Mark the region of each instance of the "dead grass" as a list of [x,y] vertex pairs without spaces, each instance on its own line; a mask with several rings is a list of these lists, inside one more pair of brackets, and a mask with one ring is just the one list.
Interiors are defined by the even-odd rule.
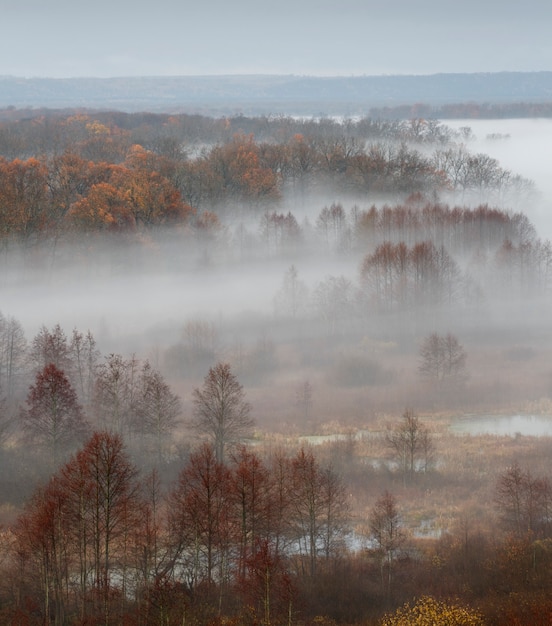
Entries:
[[[463,415],[524,413],[552,415],[552,346],[549,341],[515,336],[480,335],[464,339],[469,377],[464,387],[440,389],[419,378],[417,342],[403,346],[366,337],[347,349],[376,361],[381,371],[393,372],[391,379],[373,384],[342,386],[332,376],[338,356],[318,341],[319,354],[305,358],[307,346],[288,343],[276,348],[276,368],[263,374],[255,384],[243,384],[256,421],[256,439],[259,452],[285,448],[294,451],[301,445],[300,435],[348,434],[350,438],[317,446],[315,451],[321,460],[331,463],[342,475],[348,491],[353,516],[358,525],[364,523],[376,498],[386,489],[396,496],[408,526],[415,530],[422,522],[443,530],[455,529],[466,518],[496,522],[494,491],[498,475],[515,461],[538,476],[548,476],[552,442],[549,438],[454,435],[448,429],[452,418]],[[403,480],[386,466],[389,456],[383,433],[398,420],[407,407],[413,409],[432,433],[436,451],[436,469],[427,475],[419,476],[415,484],[405,486]],[[306,380],[312,386],[312,404],[306,417],[296,399],[296,391]],[[185,412],[189,414],[191,390],[202,381],[178,381],[177,391],[183,396]]]

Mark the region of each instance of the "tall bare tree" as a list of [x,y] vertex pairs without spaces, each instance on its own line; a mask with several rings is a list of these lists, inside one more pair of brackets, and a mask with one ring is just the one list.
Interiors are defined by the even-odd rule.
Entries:
[[381,575],[382,585],[385,589],[388,597],[391,593],[393,563],[405,541],[405,535],[402,525],[395,497],[386,490],[377,500],[370,514],[369,523],[370,535],[374,542],[377,550],[381,556]]
[[245,399],[245,394],[242,386],[231,370],[230,364],[220,362],[210,368],[201,388],[195,388],[193,392],[193,413],[192,426],[198,432],[207,436],[214,446],[217,462],[224,462],[226,448],[236,443],[242,438],[249,433],[254,423],[251,417],[251,406]]
[[143,365],[140,380],[140,391],[137,399],[136,416],[139,431],[154,438],[157,451],[158,462],[161,462],[165,440],[175,427],[182,409],[180,398],[172,392],[161,373],[153,369],[147,360]]
[[25,338],[23,329],[19,321],[12,317],[4,317],[0,311],[0,396],[4,396],[8,401],[12,399],[17,389],[18,380],[25,368],[25,363],[27,356],[27,342]]
[[240,575],[245,581],[248,561],[256,556],[263,541],[269,542],[269,537],[271,505],[271,484],[269,470],[255,453],[251,452],[244,446],[240,446],[232,458],[231,489],[234,515],[238,521],[236,532],[239,544],[238,561]]
[[311,577],[315,577],[319,555],[323,554],[327,561],[342,545],[343,537],[347,529],[347,521],[349,512],[345,489],[341,479],[331,466],[322,467],[311,450],[302,448],[291,460],[290,491],[290,509],[289,516],[292,532],[300,553],[305,558],[302,562],[303,573]]
[[97,364],[100,357],[100,352],[97,348],[96,340],[89,329],[86,334],[81,333],[75,328],[72,333],[70,348],[70,352],[73,360],[75,372],[74,373],[75,385],[81,398],[83,403],[87,404],[91,401],[93,393],[95,376]]
[[205,443],[193,454],[180,474],[178,482],[170,497],[170,522],[175,538],[175,561],[193,589],[203,584],[211,587],[216,579],[222,581],[229,561],[227,553],[230,541],[230,520],[232,509],[230,470],[223,464],[216,460],[212,446]]
[[274,297],[274,304],[277,314],[291,317],[295,319],[300,313],[304,312],[307,305],[308,295],[308,289],[305,283],[299,278],[299,274],[295,265],[291,265],[284,275],[281,288]]
[[96,369],[96,374],[94,394],[94,404],[99,423],[104,430],[120,434],[131,433],[137,404],[139,377],[139,361],[133,356],[129,359],[125,359],[119,354],[110,354],[105,359]]

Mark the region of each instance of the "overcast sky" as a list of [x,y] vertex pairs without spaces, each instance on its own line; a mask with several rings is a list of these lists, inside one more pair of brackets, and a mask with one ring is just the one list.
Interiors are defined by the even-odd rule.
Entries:
[[234,74],[361,75],[552,70],[552,2],[548,0],[283,0],[94,0],[0,0],[0,75],[43,77]]

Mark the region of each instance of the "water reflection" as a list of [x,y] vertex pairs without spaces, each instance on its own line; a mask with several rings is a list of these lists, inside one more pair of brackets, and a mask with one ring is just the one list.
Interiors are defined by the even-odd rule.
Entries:
[[508,436],[515,436],[518,434],[529,436],[552,436],[552,416],[534,415],[510,415],[506,416],[484,415],[469,417],[459,418],[453,421],[450,428],[452,432],[458,434],[481,435],[486,434]]

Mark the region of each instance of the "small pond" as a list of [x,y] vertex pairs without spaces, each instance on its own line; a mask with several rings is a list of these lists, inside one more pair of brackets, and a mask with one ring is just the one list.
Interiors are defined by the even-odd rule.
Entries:
[[347,433],[336,433],[321,435],[306,435],[298,437],[298,442],[314,446],[334,442],[344,442],[359,441],[365,439],[375,438],[381,435],[381,431],[375,431],[362,429],[355,432]]
[[452,421],[450,429],[453,433],[459,434],[480,435],[484,434],[506,436],[515,436],[518,434],[528,436],[552,436],[552,416],[544,415],[484,415],[480,416],[473,416],[458,418]]

